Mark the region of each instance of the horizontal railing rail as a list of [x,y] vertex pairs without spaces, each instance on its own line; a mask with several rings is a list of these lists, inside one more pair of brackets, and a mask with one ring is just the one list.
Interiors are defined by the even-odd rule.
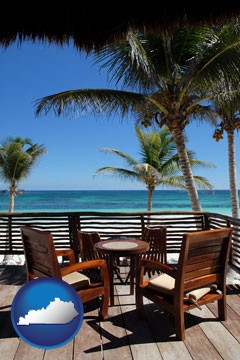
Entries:
[[231,227],[233,230],[233,236],[231,256],[231,261],[240,271],[240,219],[235,219],[229,216],[217,213],[184,211],[162,211],[160,212],[87,212],[57,212],[53,213],[49,212],[33,213],[0,213],[0,255],[11,254],[24,254],[23,249],[20,230],[21,226],[27,225],[41,229],[51,231],[56,248],[72,248],[77,258],[80,256],[79,251],[79,246],[77,238],[77,230],[88,231],[97,231],[103,240],[109,238],[113,238],[119,236],[126,238],[131,237],[141,237],[145,226],[164,226],[167,230],[167,252],[170,254],[179,254],[183,233],[193,231],[223,227]]

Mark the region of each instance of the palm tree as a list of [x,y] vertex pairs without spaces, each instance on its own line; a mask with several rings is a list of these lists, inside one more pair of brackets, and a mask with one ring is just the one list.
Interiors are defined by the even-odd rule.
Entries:
[[213,137],[217,142],[223,138],[223,134],[225,130],[227,134],[228,144],[228,162],[229,174],[230,194],[231,200],[232,216],[235,218],[239,218],[239,201],[237,181],[236,162],[235,142],[234,131],[239,130],[240,126],[240,113],[234,110],[233,104],[230,105],[222,102],[223,103],[218,105],[218,112],[221,119],[221,123],[217,127],[213,135]]
[[10,137],[5,140],[0,148],[0,177],[4,182],[9,183],[9,193],[10,197],[9,208],[9,212],[14,212],[14,201],[15,197],[23,191],[18,189],[19,182],[25,178],[29,176],[33,166],[36,162],[40,156],[47,152],[44,146],[39,144],[34,144],[31,139],[18,137]]
[[[110,172],[124,179],[130,179],[139,181],[145,184],[148,190],[148,211],[152,211],[152,198],[155,188],[160,185],[175,188],[186,189],[184,178],[179,167],[179,159],[174,140],[168,128],[164,127],[158,132],[151,131],[147,132],[142,131],[138,126],[135,126],[136,135],[139,143],[141,159],[140,162],[124,152],[110,148],[105,148],[100,150],[108,153],[112,153],[125,160],[129,168],[120,168],[109,166],[98,169],[94,175]],[[188,151],[188,155],[190,160],[190,164],[192,168],[201,166],[205,167],[214,165],[205,161],[195,159],[195,153]],[[195,182],[202,188],[213,189],[212,185],[204,178],[200,176],[194,176]]]
[[184,139],[184,130],[188,123],[193,120],[206,121],[216,124],[216,115],[213,102],[214,98],[219,95],[219,90],[224,83],[224,91],[228,91],[230,83],[233,89],[238,87],[240,70],[240,30],[239,25],[232,22],[227,25],[201,28],[182,27],[163,32],[144,35],[130,31],[126,40],[122,40],[105,46],[96,56],[96,63],[102,64],[100,68],[107,68],[112,80],[117,85],[121,84],[123,89],[132,90],[90,89],[80,89],[67,91],[44,97],[36,102],[36,115],[53,110],[57,116],[62,114],[91,112],[110,116],[119,111],[122,117],[133,113],[139,121],[143,121],[145,126],[151,125],[155,120],[160,127],[167,125],[175,140],[179,157],[179,161],[185,180],[186,188],[194,211],[201,210],[201,207],[188,156]]

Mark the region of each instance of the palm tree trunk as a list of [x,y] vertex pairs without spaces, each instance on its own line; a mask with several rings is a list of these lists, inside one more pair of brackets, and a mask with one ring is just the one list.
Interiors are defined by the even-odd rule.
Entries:
[[177,151],[178,151],[180,166],[182,171],[185,179],[185,183],[191,203],[192,209],[194,211],[202,211],[201,207],[200,202],[198,195],[191,168],[188,157],[184,139],[183,130],[180,129],[176,127],[177,128],[170,129],[173,135],[176,145]]
[[152,186],[148,186],[148,211],[152,211],[152,199],[154,188]]
[[[8,264],[6,265],[13,264],[20,264],[21,262],[21,260],[19,256],[18,255],[18,260],[16,260],[14,259],[14,255],[10,255],[10,254],[8,255],[4,255],[3,262],[3,264]],[[15,190],[15,186],[13,185],[11,185],[9,191],[10,198],[9,205],[9,212],[13,212],[14,208],[14,204]]]
[[[151,212],[152,210],[152,200],[153,192],[155,188],[155,187],[150,185],[146,188],[148,188],[148,211]],[[151,215],[149,214],[147,217],[147,226],[150,226],[151,219]]]
[[14,210],[14,204],[15,192],[11,187],[10,190],[10,198],[9,207],[9,211],[11,214]]
[[228,159],[229,173],[230,191],[231,203],[232,211],[232,215],[235,219],[239,217],[239,202],[237,184],[236,164],[235,147],[234,130],[230,129],[232,130],[227,130],[228,142]]
[[[14,206],[14,194],[12,185],[11,184],[9,191],[10,197],[9,208],[9,212],[13,212]],[[13,258],[13,255],[4,255],[3,262],[3,264],[14,264],[15,262]],[[7,243],[6,245],[8,245]],[[8,244],[8,241],[7,242]]]

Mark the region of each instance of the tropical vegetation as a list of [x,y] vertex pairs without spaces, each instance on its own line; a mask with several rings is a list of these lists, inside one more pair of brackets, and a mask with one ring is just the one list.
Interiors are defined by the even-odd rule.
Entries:
[[111,80],[116,86],[121,85],[122,90],[110,89],[81,89],[66,91],[39,99],[36,104],[36,114],[47,113],[52,109],[57,115],[73,113],[77,114],[90,112],[112,116],[118,111],[123,118],[128,114],[135,116],[135,120],[147,127],[156,122],[160,128],[165,125],[171,132],[175,141],[178,153],[180,166],[185,180],[185,185],[194,211],[202,210],[188,155],[184,138],[185,127],[192,121],[208,121],[216,125],[218,117],[213,101],[223,92],[227,96],[238,90],[240,71],[240,28],[238,23],[230,22],[223,26],[193,27],[183,26],[164,31],[160,33],[144,34],[129,31],[127,38],[107,45],[96,55],[96,63],[100,65],[100,69],[106,68]]
[[[116,149],[108,148],[99,149],[107,153],[111,153],[123,159],[129,167],[123,168],[108,166],[98,169],[94,175],[105,173],[110,173],[118,176],[124,179],[129,179],[139,181],[145,184],[148,191],[148,203],[147,210],[152,211],[152,203],[153,193],[157,186],[162,186],[180,189],[186,189],[184,178],[182,175],[179,163],[179,157],[176,150],[176,146],[172,135],[168,128],[164,127],[159,132],[151,131],[146,132],[142,130],[137,126],[135,126],[135,130],[139,145],[139,153],[141,157],[140,161],[125,153]],[[188,155],[191,168],[206,167],[212,167],[214,165],[206,161],[196,159],[194,152],[188,150]],[[194,176],[194,180],[199,188],[206,189],[213,189],[212,185],[203,176]]]
[[8,137],[2,144],[0,148],[0,179],[4,182],[9,184],[9,189],[8,189],[10,198],[9,205],[9,212],[14,212],[14,201],[15,197],[23,192],[23,190],[18,189],[18,186],[21,181],[29,176],[31,171],[33,167],[36,163],[39,158],[46,152],[46,148],[42,144],[33,143],[31,139],[27,138],[15,137]]
[[213,137],[217,142],[223,139],[223,134],[225,131],[227,135],[228,151],[228,160],[229,182],[230,194],[231,202],[232,216],[238,219],[239,215],[239,202],[238,189],[237,174],[236,161],[235,138],[235,131],[238,131],[240,128],[240,115],[239,111],[235,111],[233,103],[230,105],[222,102],[222,103],[218,105],[218,111],[221,121],[216,128]]

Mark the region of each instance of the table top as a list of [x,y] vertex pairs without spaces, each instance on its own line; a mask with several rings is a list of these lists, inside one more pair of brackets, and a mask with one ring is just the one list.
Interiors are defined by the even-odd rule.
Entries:
[[129,255],[140,254],[145,252],[149,249],[149,245],[147,242],[133,238],[124,239],[118,238],[120,239],[108,240],[100,241],[94,245],[96,251],[107,254],[110,254],[114,253],[114,255],[125,256]]

